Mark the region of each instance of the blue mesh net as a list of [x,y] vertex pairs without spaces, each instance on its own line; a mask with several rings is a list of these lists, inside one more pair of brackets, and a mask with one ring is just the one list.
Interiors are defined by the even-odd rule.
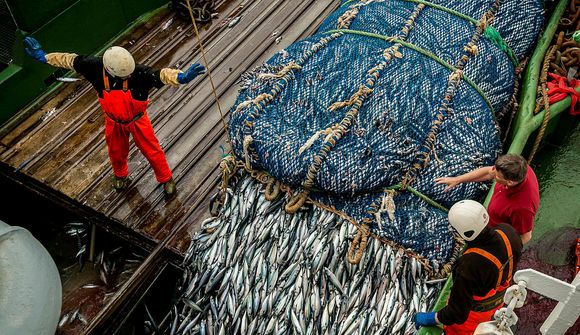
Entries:
[[[525,0],[499,2],[491,1],[432,1],[439,5],[465,15],[460,16],[419,1],[378,1],[347,1],[325,20],[317,33],[280,51],[264,64],[243,76],[239,96],[231,112],[229,131],[235,156],[254,170],[265,171],[297,192],[307,190],[310,198],[344,213],[357,222],[366,222],[373,234],[412,249],[435,264],[448,261],[454,246],[454,240],[446,219],[446,213],[409,192],[388,193],[386,188],[406,182],[421,193],[447,207],[461,199],[479,199],[487,186],[473,183],[463,184],[448,192],[432,181],[436,177],[458,175],[479,167],[492,164],[500,151],[499,129],[493,115],[508,104],[514,92],[516,60],[483,34],[493,27],[516,57],[521,58],[530,50],[543,24],[541,1]],[[394,211],[381,210],[381,205],[390,200],[394,202]]]

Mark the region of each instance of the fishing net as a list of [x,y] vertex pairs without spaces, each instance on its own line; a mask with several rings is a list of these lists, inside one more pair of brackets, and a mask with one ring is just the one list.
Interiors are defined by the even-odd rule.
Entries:
[[291,194],[286,210],[292,212],[308,201],[335,212],[358,226],[361,240],[370,235],[410,249],[430,263],[434,270],[449,262],[458,249],[446,218],[446,207],[461,199],[480,199],[487,186],[476,183],[465,183],[448,192],[432,181],[437,177],[458,175],[479,167],[492,164],[500,151],[499,131],[493,115],[509,103],[514,93],[515,71],[518,62],[533,46],[543,23],[542,3],[536,0],[484,1],[371,1],[346,1],[324,21],[317,32],[279,52],[262,65],[242,77],[239,95],[231,111],[229,133],[235,159],[249,171],[264,173],[263,181]]

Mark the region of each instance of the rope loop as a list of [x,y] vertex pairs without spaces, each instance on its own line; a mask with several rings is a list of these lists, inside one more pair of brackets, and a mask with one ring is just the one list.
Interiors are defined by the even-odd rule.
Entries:
[[209,211],[213,213],[212,214],[224,205],[227,192],[227,187],[229,183],[230,178],[235,174],[238,168],[236,160],[232,154],[224,156],[219,165],[221,172],[222,177],[218,192],[215,199],[217,202],[209,207],[215,209]]
[[355,265],[360,263],[363,253],[366,248],[369,235],[370,235],[369,230],[367,225],[361,225],[358,230],[357,234],[351,244],[348,251],[348,260],[350,263]]
[[251,135],[247,135],[244,137],[243,144],[243,148],[244,156],[246,167],[247,169],[251,170],[250,155],[249,151],[249,147],[253,141],[253,139]]
[[268,182],[267,182],[264,195],[265,195],[265,199],[269,201],[273,201],[277,199],[279,197],[280,193],[280,182],[274,178],[272,176]]
[[304,204],[308,196],[308,191],[304,191],[299,194],[290,199],[290,200],[285,206],[285,211],[290,214],[293,214],[297,212]]

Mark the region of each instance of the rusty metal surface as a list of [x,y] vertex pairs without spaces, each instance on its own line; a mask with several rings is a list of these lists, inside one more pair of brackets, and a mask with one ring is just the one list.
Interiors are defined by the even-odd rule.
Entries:
[[[84,81],[63,85],[58,94],[41,104],[36,112],[0,140],[0,161],[56,191],[110,218],[113,224],[121,224],[155,241],[160,241],[171,235],[173,239],[169,246],[179,251],[184,251],[189,242],[189,234],[208,213],[206,209],[208,197],[214,190],[219,177],[218,165],[221,158],[221,145],[226,146],[225,134],[208,77],[202,76],[190,84],[177,87],[167,86],[151,93],[148,112],[154,128],[164,150],[178,186],[178,194],[172,199],[166,199],[148,163],[139,151],[132,145],[129,155],[130,187],[122,192],[116,192],[111,185],[112,172],[109,164],[103,133],[103,116],[92,88]],[[294,41],[311,33],[340,2],[331,0],[271,1],[236,0],[223,2],[217,5],[219,15],[210,23],[199,27],[218,95],[225,114],[237,95],[237,80],[242,73],[251,69]],[[138,62],[158,68],[175,66],[182,68],[201,59],[191,24],[170,13],[162,13],[116,44],[128,47]],[[239,17],[237,24],[229,24]]]

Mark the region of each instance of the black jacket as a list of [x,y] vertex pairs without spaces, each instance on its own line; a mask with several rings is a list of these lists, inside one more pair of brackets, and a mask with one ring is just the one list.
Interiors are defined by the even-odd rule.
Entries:
[[[447,305],[437,313],[438,320],[445,325],[462,324],[466,321],[473,304],[473,295],[483,297],[492,289],[496,287],[499,272],[495,264],[486,258],[476,253],[469,253],[460,257],[455,266],[453,272],[453,285]],[[503,264],[508,260],[507,253],[504,243],[501,237],[495,230],[496,229],[503,231],[510,242],[512,250],[514,263],[513,268],[514,273],[517,264],[521,256],[523,246],[520,235],[508,224],[499,224],[494,228],[486,227],[475,240],[467,243],[467,248],[472,248],[476,247],[484,250],[492,254]],[[507,265],[503,272],[501,282],[503,284],[507,278],[509,270]]]
[[[128,87],[131,92],[133,99],[143,101],[147,101],[149,91],[154,87],[159,88],[164,85],[160,78],[160,70],[155,70],[150,67],[140,64],[136,64],[135,70],[128,80]],[[73,66],[75,70],[86,78],[96,90],[101,99],[104,88],[103,75],[103,63],[101,57],[86,56],[80,55],[74,59]],[[109,79],[110,90],[118,90],[122,89],[122,79],[106,74]]]

